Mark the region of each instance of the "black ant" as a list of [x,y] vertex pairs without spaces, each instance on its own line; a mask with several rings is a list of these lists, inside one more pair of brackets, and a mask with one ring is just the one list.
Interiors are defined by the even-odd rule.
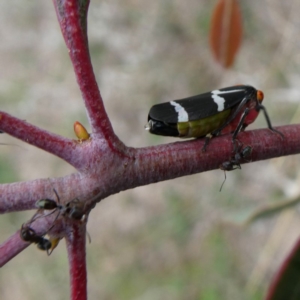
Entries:
[[226,171],[230,171],[238,169],[241,169],[241,167],[240,163],[247,160],[251,155],[252,153],[252,147],[250,146],[246,146],[245,148],[241,149],[242,148],[242,144],[236,152],[234,156],[230,161],[226,161],[221,164],[220,164],[219,168],[224,171],[225,178],[221,186],[220,191],[221,191],[224,184],[226,180]]
[[252,147],[248,146],[247,146],[239,152],[235,153],[234,158],[233,157],[230,161],[226,161],[222,163],[219,167],[222,170],[227,171],[231,171],[237,169],[241,169],[240,163],[251,155],[252,151]]
[[[56,211],[59,211],[53,222],[53,225],[42,235],[37,235],[35,231],[28,225],[22,225],[20,232],[20,236],[23,241],[37,244],[37,247],[41,250],[47,251],[47,253],[49,256],[58,244],[61,238],[50,238],[50,240],[42,237],[53,228],[55,220],[61,215],[76,220],[82,220],[83,216],[85,215],[84,210],[84,203],[76,198],[72,200],[65,205],[61,205],[59,196],[56,190],[54,188],[53,190],[57,198],[57,202],[53,200],[48,198],[39,200],[36,203],[37,208],[40,210],[54,210],[45,216],[49,216]],[[29,222],[29,225],[37,219],[44,215],[35,216],[40,212],[38,211],[32,218]],[[88,236],[90,241],[89,234]]]
[[84,215],[85,215],[84,210],[84,203],[82,202],[77,198],[74,199],[69,202],[65,205],[61,205],[59,196],[56,190],[54,188],[53,190],[57,198],[57,202],[51,199],[43,199],[39,200],[36,202],[36,206],[40,209],[49,210],[55,210],[49,214],[51,214],[58,210],[59,210],[59,212],[56,218],[58,218],[59,215],[66,216],[72,219],[77,220],[81,220]]
[[26,225],[25,227],[24,224],[23,224],[21,228],[20,235],[21,239],[26,242],[33,243],[37,244],[38,249],[45,251],[47,251],[47,254],[49,255],[52,253],[48,251],[52,248],[52,244],[51,241],[47,239],[42,236],[37,235],[35,231],[30,227]]

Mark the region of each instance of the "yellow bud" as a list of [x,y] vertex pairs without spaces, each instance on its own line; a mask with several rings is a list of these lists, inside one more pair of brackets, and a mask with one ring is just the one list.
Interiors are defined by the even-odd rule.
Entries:
[[82,141],[89,139],[90,135],[89,134],[83,125],[77,121],[74,124],[74,131],[78,139]]

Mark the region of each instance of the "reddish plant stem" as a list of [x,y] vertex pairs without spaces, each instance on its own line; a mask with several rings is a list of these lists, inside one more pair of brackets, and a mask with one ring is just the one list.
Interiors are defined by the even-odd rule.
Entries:
[[[89,172],[85,176],[79,173],[55,180],[51,184],[45,180],[31,182],[31,184],[21,183],[0,186],[0,211],[14,211],[34,207],[34,202],[44,197],[53,198],[53,187],[56,188],[63,201],[71,201],[70,196],[85,200],[88,207],[108,196],[124,190],[156,182],[219,168],[221,163],[230,159],[233,149],[230,135],[212,139],[205,153],[201,151],[205,139],[194,140],[138,149],[126,148],[126,155],[116,155],[101,148],[96,140],[85,147],[80,147],[79,157],[84,156],[89,163],[85,166]],[[250,158],[254,161],[287,155],[295,154],[300,152],[300,125],[291,125],[278,128],[285,136],[284,140],[278,135],[266,129],[244,132],[237,137],[245,145],[250,145],[253,150]],[[98,197],[91,200],[95,193],[99,193]]]
[[[87,142],[81,147],[74,141],[57,136],[35,127],[4,113],[0,114],[0,128],[11,135],[60,157],[77,168],[94,174],[94,178],[90,176],[91,180],[81,183],[83,187],[82,194],[86,195],[96,190],[102,191],[92,201],[96,201],[111,194],[134,187],[218,168],[221,163],[232,156],[232,144],[229,136],[212,139],[206,153],[201,153],[204,140],[196,140],[140,149],[132,149],[125,147],[114,134],[111,124],[106,113],[91,63],[88,46],[86,17],[89,1],[79,0],[54,0],[57,15],[85,104],[92,128],[94,140]],[[253,148],[252,161],[284,155],[300,153],[300,125],[279,128],[285,134],[285,140],[267,130],[261,130],[239,134],[239,140],[245,145],[249,145]],[[68,220],[66,226],[66,241],[70,267],[71,299],[82,300],[87,299],[87,283],[85,243],[86,235],[85,224]],[[16,185],[3,186],[10,196],[2,209],[10,204],[16,209],[31,208],[37,199],[51,192],[52,187],[44,180],[32,185],[23,183]],[[0,266],[5,263],[28,245],[20,240],[18,232],[0,246]],[[62,178],[59,182],[70,189],[65,194],[78,194],[79,183],[74,180],[66,184]],[[49,228],[46,217],[37,222],[38,229]],[[12,199],[16,194],[20,194],[18,200]],[[41,185],[47,185],[47,190],[42,190]],[[75,174],[73,179],[80,178],[80,174]],[[30,199],[25,206],[22,197],[26,200]],[[111,151],[107,151],[107,144]],[[62,192],[59,188],[58,193]]]
[[[134,175],[125,176],[134,183],[130,188],[151,183],[206,171],[219,168],[220,163],[229,160],[233,153],[233,147],[231,141],[231,135],[211,139],[206,152],[201,151],[205,139],[194,140],[186,142],[180,142],[152,147],[137,149],[135,154]],[[252,161],[256,161],[266,159],[287,155],[300,153],[300,125],[290,125],[276,128],[285,135],[285,139],[267,129],[243,132],[238,135],[238,140],[245,145],[250,145],[253,150],[251,157]]]
[[5,264],[22,251],[29,246],[29,243],[26,243],[22,241],[21,242],[19,230],[17,232],[0,245],[0,267],[3,267]]
[[69,261],[70,271],[69,269],[70,274],[71,300],[87,300],[87,283],[86,260],[86,251],[85,247],[86,233],[86,224],[74,223],[68,227],[66,235],[66,241]]
[[76,148],[77,142],[73,140],[59,136],[49,132],[41,129],[24,121],[14,117],[4,112],[0,112],[0,129],[6,133],[27,143],[37,147],[61,158],[68,162],[72,163],[72,160],[74,160],[74,155],[73,151],[77,149]]
[[92,128],[93,134],[104,137],[113,148],[113,144],[118,140],[114,133],[110,122],[106,113],[97,83],[91,62],[89,53],[86,27],[85,23],[89,1],[67,0],[54,0],[54,3],[59,23],[66,43],[76,76],[86,107]]
[[[27,242],[24,242],[20,237],[20,230],[18,230],[15,234],[10,237],[0,245],[0,267],[1,267],[26,248],[31,244]],[[51,218],[42,218],[38,219],[30,225],[31,228],[35,230],[36,234],[41,235],[48,231],[52,224],[54,216],[51,216]],[[45,255],[47,255],[46,253],[45,251]]]
[[48,198],[56,201],[56,197],[53,190],[54,187],[60,196],[61,205],[80,195],[84,195],[88,192],[85,188],[87,178],[83,178],[80,174],[76,173],[61,178],[41,179],[25,182],[20,182],[0,185],[0,214],[10,212],[21,211],[31,209],[37,209],[35,204],[37,200]]

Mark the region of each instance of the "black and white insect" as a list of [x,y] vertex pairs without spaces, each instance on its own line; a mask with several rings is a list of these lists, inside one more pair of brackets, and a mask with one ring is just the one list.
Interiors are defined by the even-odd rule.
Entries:
[[258,90],[251,86],[245,85],[238,85],[215,90],[195,96],[154,105],[150,110],[148,116],[148,122],[145,127],[150,133],[158,135],[185,138],[195,138],[204,137],[208,135],[215,136],[231,133],[234,141],[239,132],[244,130],[250,124],[254,122],[261,110],[263,111],[269,129],[279,134],[283,137],[282,133],[273,128],[265,107],[262,104],[264,96],[262,91]]

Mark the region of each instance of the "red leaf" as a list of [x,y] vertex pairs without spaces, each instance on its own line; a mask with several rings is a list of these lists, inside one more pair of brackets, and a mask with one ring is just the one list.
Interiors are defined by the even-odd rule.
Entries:
[[300,270],[299,266],[300,256],[300,239],[298,239],[294,247],[290,253],[285,259],[269,288],[267,295],[265,299],[268,300],[296,299],[300,299],[300,292],[299,288],[300,282]]
[[215,58],[223,67],[228,68],[233,64],[235,56],[239,48],[241,40],[242,34],[242,21],[240,9],[238,4],[236,0],[219,0],[213,12],[211,24],[210,37],[210,43],[213,54]]

